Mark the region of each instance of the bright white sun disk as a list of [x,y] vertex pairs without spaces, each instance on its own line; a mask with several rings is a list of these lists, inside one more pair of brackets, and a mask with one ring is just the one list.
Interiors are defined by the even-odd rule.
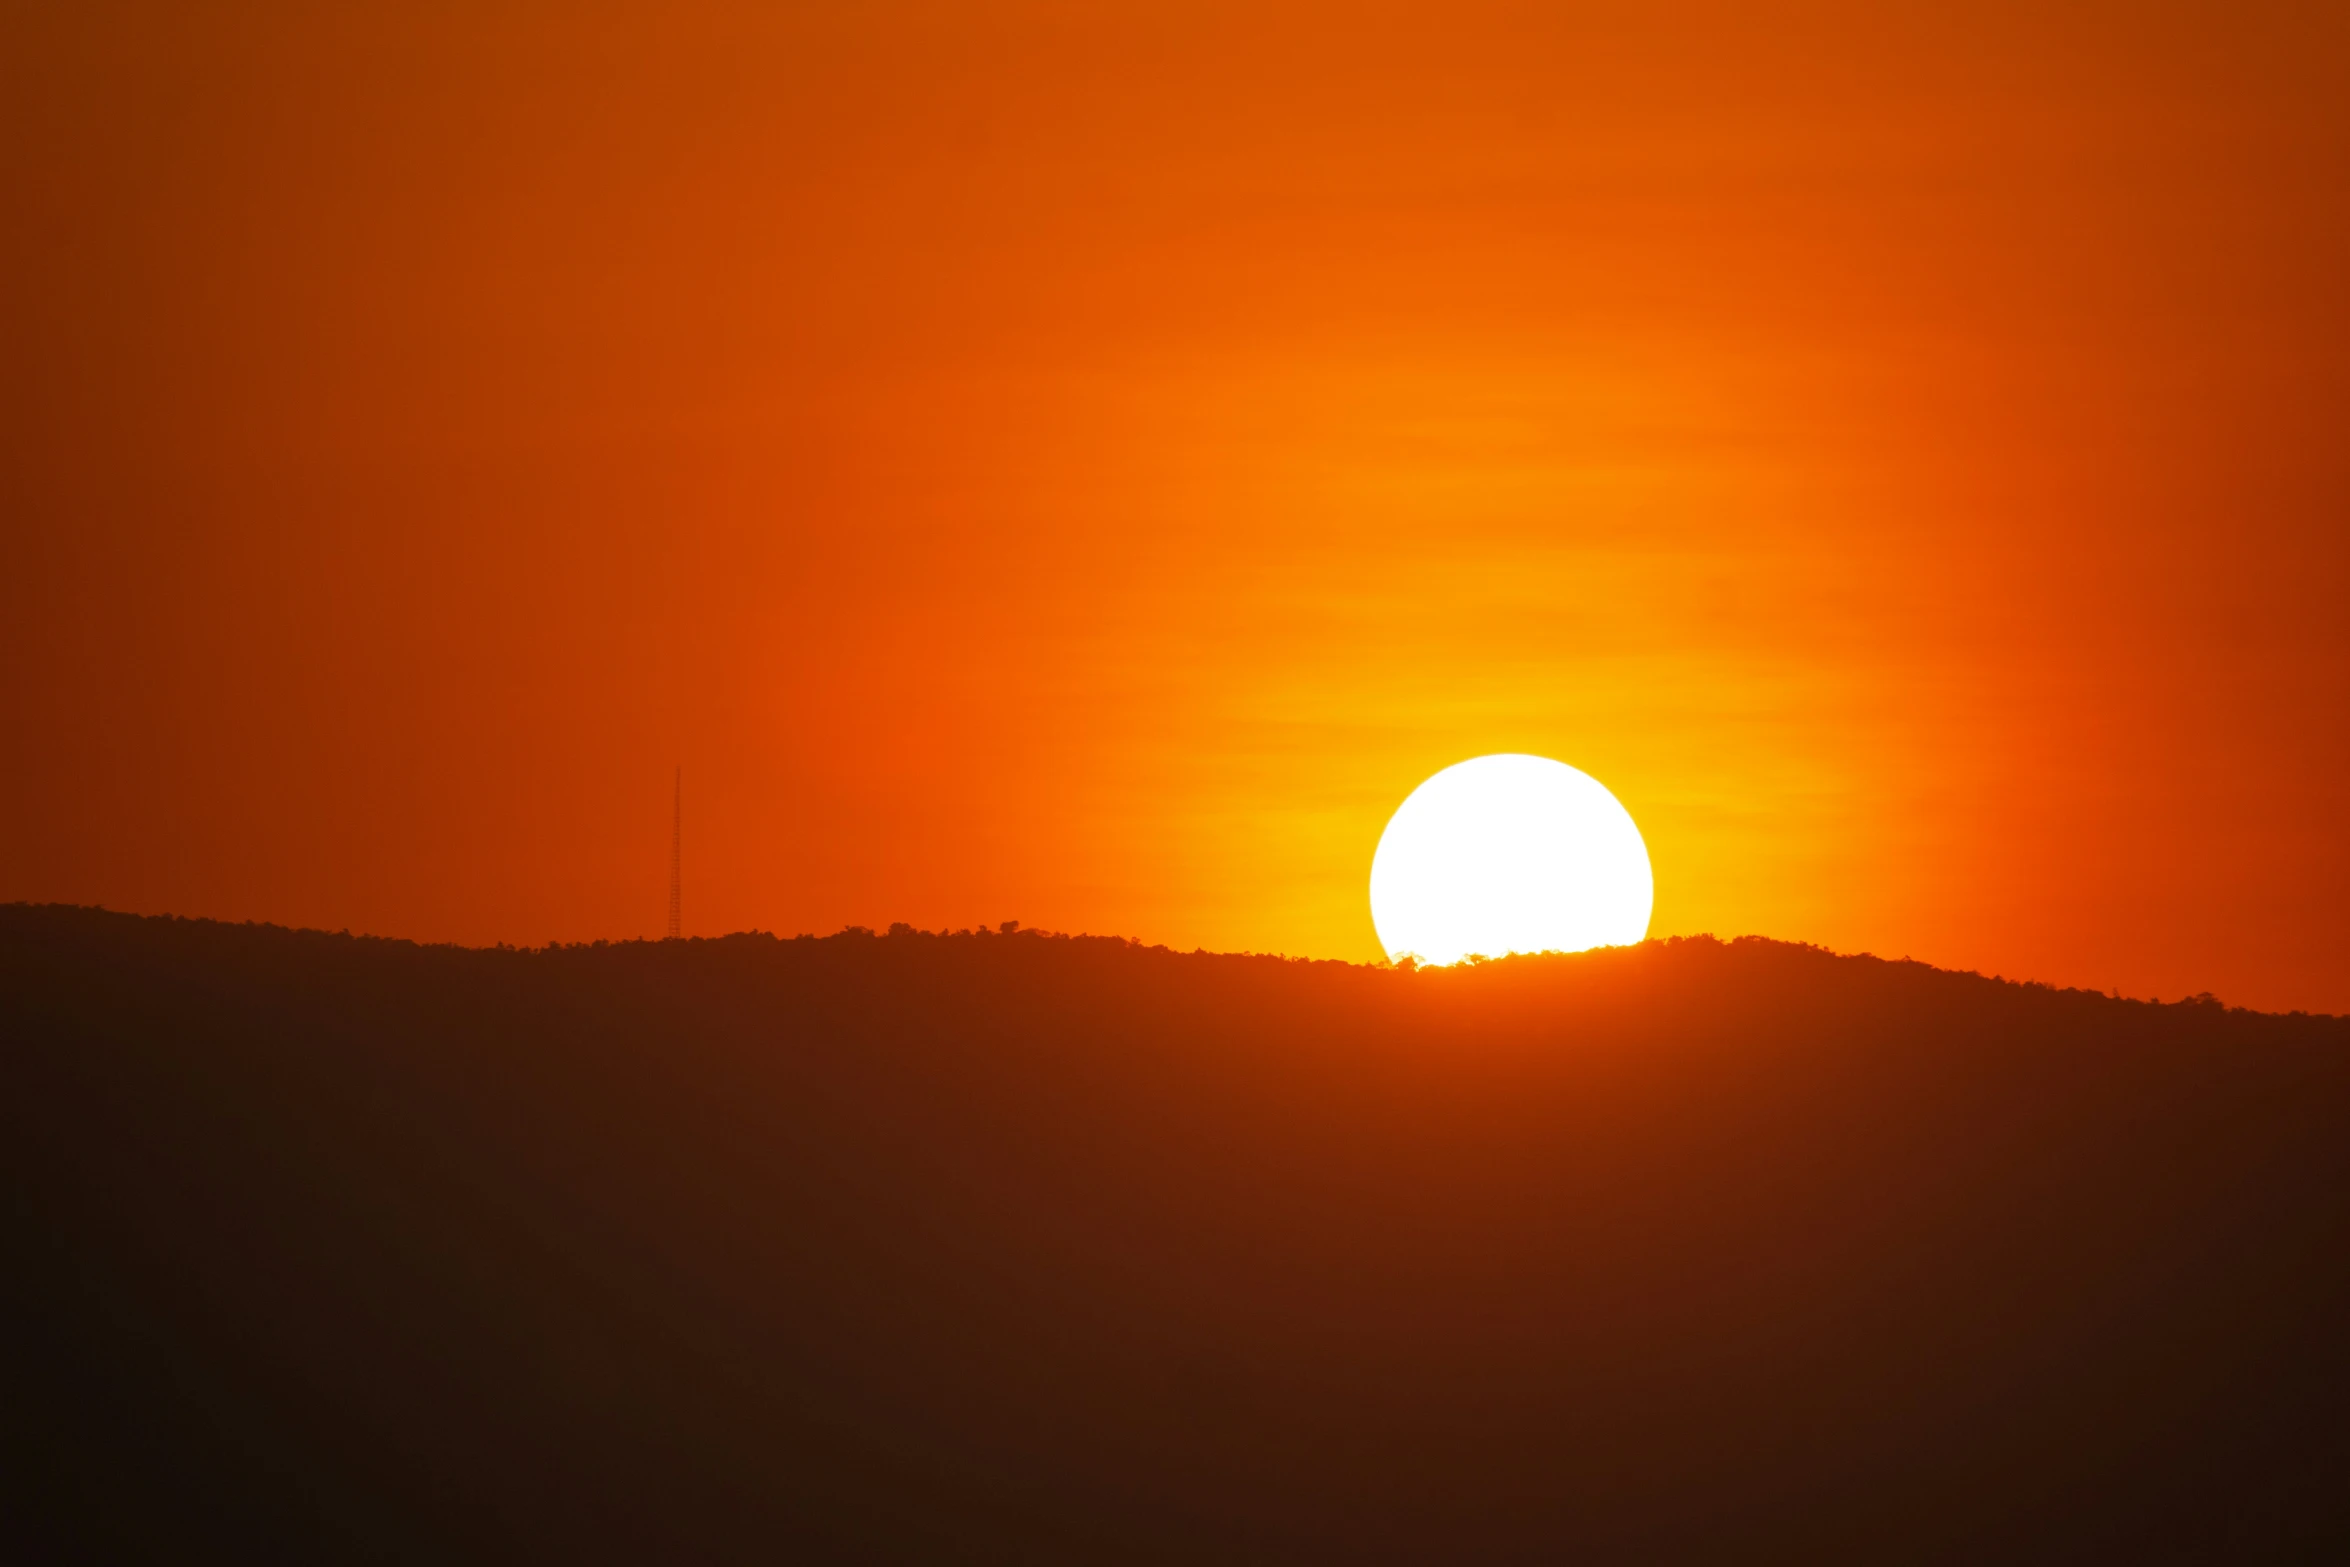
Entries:
[[1412,956],[1424,963],[1451,964],[1473,954],[1495,957],[1514,952],[1569,951],[1639,942],[1647,932],[1653,905],[1653,878],[1646,847],[1629,813],[1601,783],[1573,767],[1533,755],[1499,753],[1446,767],[1416,788],[1393,814],[1374,853],[1370,881],[1371,910],[1377,934],[1392,960]]

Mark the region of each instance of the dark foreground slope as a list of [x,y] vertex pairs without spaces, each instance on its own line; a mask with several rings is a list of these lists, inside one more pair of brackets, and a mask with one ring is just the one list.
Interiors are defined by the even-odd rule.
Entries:
[[1032,936],[736,939],[532,953],[443,948],[19,906],[0,910],[10,1250],[10,1533],[51,1537],[56,1559],[274,1555],[324,1559],[1243,1561],[2237,1559],[2321,1556],[2350,1537],[2350,1024],[2109,1001],[1770,944],[1694,942],[1420,975]]

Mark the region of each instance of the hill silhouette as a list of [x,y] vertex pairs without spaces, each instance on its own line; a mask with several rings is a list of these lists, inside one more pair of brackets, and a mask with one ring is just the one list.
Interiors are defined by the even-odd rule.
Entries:
[[486,951],[80,910],[0,907],[0,1004],[13,1239],[12,1532],[46,1539],[37,1559],[183,1559],[207,1552],[336,1560],[1311,1561],[2206,1559],[2324,1557],[2350,1541],[2350,1021],[2119,1001],[1768,942],[1696,940],[1417,973],[1008,932],[708,940]]

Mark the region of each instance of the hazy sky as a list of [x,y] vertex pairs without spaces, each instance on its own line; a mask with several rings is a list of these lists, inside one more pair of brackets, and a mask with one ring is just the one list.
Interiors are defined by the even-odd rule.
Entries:
[[1641,823],[1657,870],[1656,932],[1759,933],[2123,991],[2350,1011],[2350,10],[2318,6],[586,6],[8,6],[0,31],[4,793],[0,895],[483,942],[657,934],[665,911],[671,767],[685,768],[687,930],[1023,921],[1177,943],[1373,958],[1364,882],[1385,815],[1428,772],[1482,751],[1534,750],[1601,777]]

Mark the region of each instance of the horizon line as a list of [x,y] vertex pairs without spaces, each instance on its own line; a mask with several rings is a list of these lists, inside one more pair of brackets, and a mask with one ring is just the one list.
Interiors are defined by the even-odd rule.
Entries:
[[1511,964],[1596,959],[1682,945],[1767,946],[1809,953],[1840,962],[1868,962],[2059,995],[2078,995],[2128,1005],[2213,1007],[2248,1016],[2350,1020],[2350,1015],[2297,1009],[2273,1012],[2224,1002],[2207,990],[2171,1000],[2107,990],[1942,966],[1906,955],[1892,959],[1867,950],[1847,952],[1806,940],[1749,933],[1725,937],[1709,932],[1646,936],[1640,942],[1575,950],[1472,954],[1453,964],[1416,963],[1412,958],[1372,962],[1254,950],[1182,949],[1111,933],[1067,932],[1026,925],[1017,920],[929,930],[899,920],[883,930],[851,923],[829,933],[803,932],[786,935],[755,927],[715,935],[602,937],[570,942],[551,939],[538,946],[500,941],[482,944],[283,924],[273,921],[170,913],[142,913],[103,906],[22,900],[0,901],[0,910],[57,911],[148,921],[194,924],[478,954],[542,955],[632,947],[691,947],[749,940],[786,944],[844,941],[1023,939],[1094,942],[1171,956],[1240,959],[1343,967],[1371,973],[1454,975]]

